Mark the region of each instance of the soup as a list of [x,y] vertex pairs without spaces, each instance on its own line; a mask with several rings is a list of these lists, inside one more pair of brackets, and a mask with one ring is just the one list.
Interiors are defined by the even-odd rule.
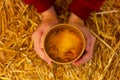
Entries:
[[73,60],[77,57],[78,57],[82,50],[83,43],[82,42],[80,38],[81,38],[77,33],[70,29],[66,28],[62,28],[58,30],[52,32],[48,39],[47,43],[47,47],[46,47],[48,55],[54,60],[58,62],[68,62]]

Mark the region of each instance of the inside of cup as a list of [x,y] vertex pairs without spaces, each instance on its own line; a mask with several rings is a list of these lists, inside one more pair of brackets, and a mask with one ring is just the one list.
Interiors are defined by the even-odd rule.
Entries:
[[45,40],[44,47],[45,45],[45,50],[48,56],[54,61],[64,63],[70,62],[76,59],[82,55],[82,52],[84,48],[84,41],[82,33],[77,29],[72,26],[68,25],[60,25],[53,27],[47,34]]

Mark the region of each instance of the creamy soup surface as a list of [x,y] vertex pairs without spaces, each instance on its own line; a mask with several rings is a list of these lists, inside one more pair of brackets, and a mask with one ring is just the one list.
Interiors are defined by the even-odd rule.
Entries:
[[68,62],[73,60],[74,59],[81,53],[83,44],[80,38],[80,36],[71,30],[67,29],[59,29],[61,30],[54,31],[49,38],[47,43],[47,47],[48,55],[53,59],[56,61],[61,62]]

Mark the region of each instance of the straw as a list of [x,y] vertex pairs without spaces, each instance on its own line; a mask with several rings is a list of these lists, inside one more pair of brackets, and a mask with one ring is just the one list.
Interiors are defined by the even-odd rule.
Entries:
[[[24,0],[0,0],[0,80],[53,80],[120,80],[120,36],[119,38],[120,32],[120,0],[106,0],[104,3],[101,7],[99,12],[93,12],[90,16],[86,21],[86,25],[85,25],[90,31],[93,36],[96,37],[96,40],[93,53],[93,58],[89,61],[83,65],[75,66],[71,64],[65,65],[59,65],[57,64],[49,65],[38,56],[34,50],[33,41],[31,38],[32,34],[37,28],[38,26],[41,22],[41,14],[37,12],[33,5],[27,5],[22,1]],[[68,7],[72,0],[57,0],[54,5],[57,11],[60,22],[64,22],[66,23],[70,14]]]

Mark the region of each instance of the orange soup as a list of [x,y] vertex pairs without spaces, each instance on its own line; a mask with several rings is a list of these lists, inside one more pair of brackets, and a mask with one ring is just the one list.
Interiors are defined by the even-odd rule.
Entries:
[[49,38],[47,43],[47,47],[48,55],[54,60],[60,62],[68,62],[73,60],[77,57],[78,57],[82,50],[83,43],[82,42],[80,39],[80,35],[79,37],[78,34],[73,31],[69,29],[59,29],[59,30],[52,32],[51,36]]

